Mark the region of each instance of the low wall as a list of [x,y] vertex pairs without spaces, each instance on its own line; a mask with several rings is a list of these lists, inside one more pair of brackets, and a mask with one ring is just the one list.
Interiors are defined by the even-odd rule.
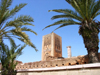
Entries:
[[[67,66],[78,65],[87,64],[88,62],[88,56],[87,55],[85,56],[80,56],[68,58],[63,58],[50,60],[49,57],[47,61],[40,61],[34,62],[24,63],[20,63],[16,66],[16,70],[20,70],[29,69],[33,69],[44,68],[57,67]],[[99,56],[99,61],[100,59],[100,53],[98,54]]]
[[87,64],[77,65],[67,66],[57,67],[59,66],[55,67],[45,68],[29,69],[17,70],[18,71],[17,75],[100,75],[100,63],[95,63],[91,64]]

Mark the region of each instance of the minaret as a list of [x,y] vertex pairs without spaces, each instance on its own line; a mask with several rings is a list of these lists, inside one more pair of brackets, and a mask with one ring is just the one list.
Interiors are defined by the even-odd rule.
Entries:
[[71,46],[67,46],[68,56],[68,58],[72,57],[71,52]]
[[45,35],[44,35],[42,39],[42,61],[46,61],[46,57],[50,56],[57,57],[62,57],[62,40],[60,36],[54,33],[49,34]]

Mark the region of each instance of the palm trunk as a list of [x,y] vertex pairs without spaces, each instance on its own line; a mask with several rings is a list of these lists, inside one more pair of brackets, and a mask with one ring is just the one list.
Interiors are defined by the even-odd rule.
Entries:
[[98,34],[99,33],[93,32],[88,35],[91,37],[88,37],[84,36],[86,37],[83,36],[85,46],[87,49],[89,61],[89,63],[94,63],[99,62],[98,52],[99,46],[98,48],[99,43]]
[[2,38],[2,36],[0,36],[0,50],[1,50]]
[[79,32],[81,36],[82,35],[84,41],[85,47],[86,48],[88,53],[89,63],[94,63],[99,62],[98,49],[99,49],[98,44],[99,46],[99,36],[98,38],[99,31],[98,26],[97,28],[95,24],[91,26],[93,27],[92,28],[86,27],[85,28],[83,24],[83,28],[81,25]]
[[88,53],[89,63],[95,63],[99,62],[98,51],[98,49],[92,49],[88,50]]
[[16,75],[17,74],[16,70],[12,70],[14,69],[10,70],[9,70],[7,75]]

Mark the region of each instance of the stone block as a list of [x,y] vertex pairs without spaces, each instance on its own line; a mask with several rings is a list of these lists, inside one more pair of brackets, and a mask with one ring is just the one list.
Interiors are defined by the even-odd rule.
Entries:
[[67,63],[66,62],[65,66],[69,66],[71,64]]

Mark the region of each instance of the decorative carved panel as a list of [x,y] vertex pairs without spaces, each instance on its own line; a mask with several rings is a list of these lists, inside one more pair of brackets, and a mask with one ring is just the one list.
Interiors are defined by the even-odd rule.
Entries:
[[55,45],[56,49],[58,49],[59,51],[60,47],[60,39],[57,37],[55,37]]
[[50,45],[51,43],[51,36],[49,35],[48,37],[47,35],[44,39],[44,46]]

